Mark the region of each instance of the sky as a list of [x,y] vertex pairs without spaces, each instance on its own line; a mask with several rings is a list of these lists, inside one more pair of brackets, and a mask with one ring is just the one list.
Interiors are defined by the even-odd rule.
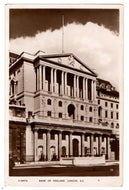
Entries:
[[121,58],[120,45],[121,43],[119,35],[119,9],[10,9],[9,17],[10,17],[9,27],[10,47],[10,51],[16,53],[20,53],[24,51],[30,53],[35,54],[39,50],[41,50],[48,54],[57,53],[62,53],[62,15],[64,15],[64,53],[73,53],[94,71],[98,74],[98,77],[103,79],[108,80],[119,90],[119,78],[120,66],[119,68]]

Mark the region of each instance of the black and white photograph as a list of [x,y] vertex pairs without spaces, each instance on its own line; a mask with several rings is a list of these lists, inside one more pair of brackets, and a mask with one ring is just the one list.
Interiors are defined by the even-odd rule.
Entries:
[[6,25],[7,38],[6,53],[8,57],[6,62],[8,86],[7,92],[8,102],[7,112],[8,118],[7,134],[6,169],[6,183],[13,185],[22,186],[22,180],[30,180],[32,177],[31,185],[37,183],[41,186],[52,183],[60,186],[65,183],[69,183],[76,186],[80,183],[83,186],[87,186],[87,180],[95,178],[97,181],[90,181],[90,185],[98,181],[110,179],[109,186],[122,186],[122,147],[123,139],[122,135],[123,127],[123,49],[123,5],[78,5],[6,5],[6,16],[7,20]]

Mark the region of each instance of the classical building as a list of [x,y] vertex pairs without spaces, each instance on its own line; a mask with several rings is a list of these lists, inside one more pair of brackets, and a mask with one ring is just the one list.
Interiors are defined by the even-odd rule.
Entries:
[[119,92],[115,90],[115,86],[114,88],[109,81],[103,80],[99,78],[97,78],[97,89],[96,87],[97,93],[98,111],[98,124],[100,124],[108,127],[109,126],[113,129],[110,141],[111,147],[111,152],[110,159],[114,159],[119,160]]
[[18,55],[10,52],[9,79],[10,83],[9,114],[9,146],[10,154],[15,161],[25,162],[34,161],[40,161],[61,160],[61,158],[88,157],[101,157],[103,154],[107,160],[114,160],[119,158],[119,123],[118,119],[119,115],[119,93],[113,89],[112,85],[109,82],[99,79],[93,71],[77,57],[71,53],[57,54],[48,55],[42,51],[38,51],[35,55],[23,52],[22,54]]

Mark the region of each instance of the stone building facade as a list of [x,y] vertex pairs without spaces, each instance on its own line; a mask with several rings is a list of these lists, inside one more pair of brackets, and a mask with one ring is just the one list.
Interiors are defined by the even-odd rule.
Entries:
[[[10,83],[9,110],[10,114],[9,123],[9,146],[10,154],[15,160],[20,162],[60,160],[61,158],[84,157],[89,156],[100,157],[104,154],[106,159],[118,159],[118,151],[116,154],[116,144],[112,145],[111,141],[115,142],[119,135],[119,125],[118,118],[114,118],[107,117],[103,116],[105,107],[104,104],[105,99],[100,96],[101,92],[101,87],[100,83],[101,79],[97,79],[97,75],[85,64],[77,57],[71,53],[65,54],[56,54],[48,55],[41,51],[39,51],[34,55],[24,52],[20,55],[10,53],[9,79]],[[115,104],[119,106],[119,96],[116,95],[117,99],[113,99],[110,95],[106,94],[106,101]],[[119,113],[117,106],[113,113],[117,117]],[[112,113],[112,109],[108,107],[107,111]],[[114,89],[114,93],[117,93]],[[112,128],[112,122],[114,126]]]
[[105,126],[109,126],[113,129],[110,142],[112,151],[111,152],[110,158],[119,160],[119,92],[115,90],[115,86],[114,88],[109,81],[106,81],[99,78],[97,78],[97,89],[96,87],[97,92],[97,96],[96,96],[98,104],[98,123]]

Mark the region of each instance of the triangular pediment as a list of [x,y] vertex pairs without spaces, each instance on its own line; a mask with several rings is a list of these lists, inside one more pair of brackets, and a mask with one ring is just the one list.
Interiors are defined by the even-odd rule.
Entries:
[[72,54],[59,54],[55,55],[46,55],[42,57],[49,61],[55,62],[61,65],[63,65],[76,69],[80,71],[87,72],[85,73],[91,74],[96,76],[96,74],[85,64],[74,55]]

